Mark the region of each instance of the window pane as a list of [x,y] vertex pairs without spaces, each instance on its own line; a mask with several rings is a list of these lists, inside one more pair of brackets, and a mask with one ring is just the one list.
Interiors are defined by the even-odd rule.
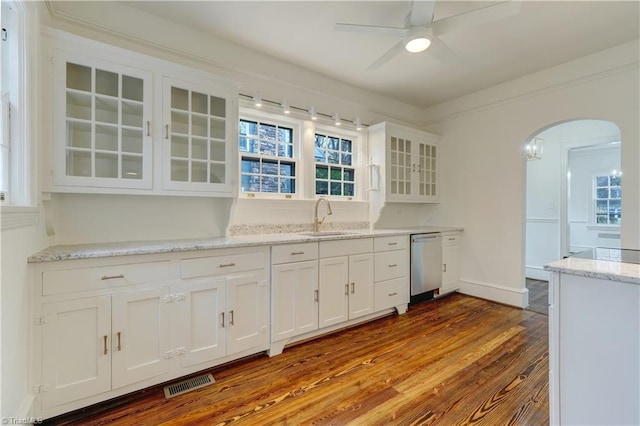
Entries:
[[608,202],[605,200],[597,200],[596,205],[596,214],[606,214],[608,210]]
[[321,195],[327,195],[328,193],[328,182],[324,181],[316,181],[316,194]]
[[327,162],[326,152],[322,149],[320,148],[316,148],[315,151],[315,161],[318,162]]
[[341,157],[341,164],[346,165],[352,165],[352,158],[351,154],[342,154]]
[[245,192],[259,192],[260,190],[260,178],[257,176],[242,175],[242,191]]
[[355,174],[353,169],[344,169],[343,180],[346,181],[353,182],[354,180],[354,174]]
[[604,187],[608,186],[608,177],[606,176],[598,176],[596,179],[596,183],[597,187]]
[[354,196],[354,184],[350,183],[344,183],[343,187],[344,189],[343,195],[348,196]]
[[607,224],[607,216],[606,214],[604,215],[597,215],[596,218],[596,223],[599,224]]
[[257,136],[257,124],[258,123],[250,121],[242,120],[240,122],[240,134],[243,135],[252,135]]
[[276,143],[262,140],[260,142],[260,154],[266,155],[270,155],[275,156],[276,154]]
[[342,143],[341,150],[344,152],[352,153],[352,142],[349,140],[342,139]]
[[329,151],[328,153],[328,157],[327,162],[331,164],[339,164],[340,162],[339,153],[335,151]]
[[612,188],[610,191],[610,198],[615,198],[613,199],[621,198],[621,190],[618,188]]
[[340,143],[338,138],[329,137],[328,146],[327,144],[328,149],[337,150],[341,149],[340,148]]
[[320,166],[316,166],[316,178],[319,179],[328,179],[328,167]]
[[295,193],[295,180],[293,179],[281,179],[280,182],[280,192],[283,193]]
[[264,174],[273,175],[277,175],[278,173],[278,166],[277,162],[265,161],[263,161],[262,166],[262,173]]
[[608,188],[598,188],[597,191],[597,198],[601,199],[605,198],[604,199],[608,198],[609,194],[609,192]]
[[280,143],[279,145],[278,143],[278,156],[281,157],[292,158],[293,156],[293,146],[289,144],[284,144]]
[[295,176],[295,168],[294,164],[290,163],[281,163],[280,166],[280,175],[283,176]]
[[610,184],[612,187],[616,186],[620,186],[621,182],[621,177],[619,176],[611,176],[610,179]]
[[259,127],[260,131],[259,134],[259,138],[262,140],[270,140],[275,141],[276,139],[276,126],[261,123]]
[[242,158],[242,162],[241,169],[242,169],[242,173],[253,173],[258,174],[260,171],[260,167],[259,160],[255,159]]
[[278,192],[278,178],[274,176],[263,176],[261,179],[261,192],[265,192],[276,193]]
[[331,192],[329,193],[332,195],[342,195],[342,184],[339,182],[331,182],[330,185]]
[[280,127],[282,128],[278,128],[278,141],[289,143],[292,143],[292,140],[293,130],[289,128],[284,128]]
[[315,146],[318,148],[322,148],[322,149],[326,148],[326,143],[327,143],[324,135],[315,134]]
[[330,170],[330,179],[333,180],[341,180],[342,174],[342,170],[343,169],[339,168],[332,167]]

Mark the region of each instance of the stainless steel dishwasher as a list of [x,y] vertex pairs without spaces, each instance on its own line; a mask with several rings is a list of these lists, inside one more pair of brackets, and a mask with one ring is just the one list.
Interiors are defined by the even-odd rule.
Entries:
[[441,287],[442,283],[442,246],[440,233],[427,233],[425,234],[415,234],[411,235],[411,249],[410,302],[414,303],[426,300],[433,299],[435,290]]

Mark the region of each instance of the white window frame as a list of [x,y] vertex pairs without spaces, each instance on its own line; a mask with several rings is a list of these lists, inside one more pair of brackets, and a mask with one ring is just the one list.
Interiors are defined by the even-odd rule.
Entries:
[[[597,216],[596,211],[597,207],[597,200],[602,199],[597,197],[597,178],[607,176],[605,177],[609,177],[613,174],[611,172],[603,171],[601,172],[597,172],[592,174],[591,189],[591,198],[589,212],[589,224],[588,229],[597,230],[616,230],[620,229],[621,224],[612,224],[608,223],[604,224],[600,223],[597,223]],[[622,203],[622,193],[620,199]]]
[[295,164],[295,193],[249,192],[242,191],[242,157],[247,154],[240,150],[240,140],[238,137],[238,195],[242,198],[269,199],[300,199],[304,197],[303,191],[304,179],[302,162],[302,146],[303,122],[301,120],[267,112],[246,108],[240,108],[238,123],[242,120],[253,121],[285,127],[293,129],[293,157],[275,157],[266,155],[254,154],[249,154],[249,156],[266,160],[284,159]]
[[[365,141],[361,133],[340,128],[321,124],[315,124],[313,133],[310,135],[311,139],[310,145],[314,148],[310,159],[311,165],[310,169],[311,171],[310,177],[311,181],[311,197],[315,199],[321,197],[325,197],[332,201],[341,201],[364,200],[365,188],[366,184],[365,177],[365,172],[366,168],[362,161],[365,156]],[[315,186],[316,180],[315,141],[315,134],[321,134],[342,139],[346,139],[352,141],[352,164],[351,166],[354,170],[354,196],[316,194]]]

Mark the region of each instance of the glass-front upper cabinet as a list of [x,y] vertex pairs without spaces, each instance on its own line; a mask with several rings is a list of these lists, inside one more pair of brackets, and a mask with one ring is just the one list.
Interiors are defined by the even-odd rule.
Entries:
[[163,187],[170,190],[232,192],[235,169],[235,158],[230,150],[235,146],[231,141],[237,138],[237,109],[232,91],[222,85],[193,84],[165,77],[163,81],[163,150],[164,172]]
[[54,187],[89,187],[146,189],[152,187],[151,118],[152,113],[151,90],[151,73],[121,65],[60,51],[55,53],[54,100]]

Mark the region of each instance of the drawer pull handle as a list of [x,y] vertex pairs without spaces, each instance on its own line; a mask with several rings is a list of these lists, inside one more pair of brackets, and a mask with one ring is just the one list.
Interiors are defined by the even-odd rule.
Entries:
[[229,325],[234,325],[234,310],[232,310],[228,313],[230,314],[230,318]]
[[117,332],[117,350],[120,351],[121,351],[121,332]]
[[447,240],[451,241],[455,241],[456,238],[454,237],[455,238],[450,238]]
[[314,300],[315,302],[319,302],[319,290],[315,289],[317,290],[314,290]]
[[399,294],[396,292],[392,292],[394,293],[389,293],[388,296],[391,297],[396,296]]
[[103,344],[104,348],[103,349],[103,353],[104,355],[108,354],[108,350],[107,343],[108,336],[106,335],[104,335],[103,338]]
[[354,294],[355,292],[355,284],[353,281],[351,284],[351,293]]
[[388,267],[390,268],[399,266],[396,264],[389,264]]
[[302,255],[306,253],[303,251],[299,251],[297,252],[291,252],[291,255]]
[[389,242],[388,245],[390,246],[394,246],[398,244],[397,242]]
[[120,279],[124,278],[124,274],[120,274],[118,275],[107,276],[103,276],[102,275],[101,280]]
[[345,295],[348,295],[349,293],[349,284],[345,284]]
[[224,329],[225,325],[225,314],[223,311],[221,314],[221,325]]
[[169,126],[167,123],[165,126],[165,139],[168,140],[169,138]]
[[231,267],[236,266],[236,264],[234,263],[230,263],[226,264],[220,264],[219,266],[220,268]]
[[447,264],[445,264],[447,263],[443,264],[443,272],[447,272]]
[[147,121],[146,124],[146,136],[150,136],[150,121]]

